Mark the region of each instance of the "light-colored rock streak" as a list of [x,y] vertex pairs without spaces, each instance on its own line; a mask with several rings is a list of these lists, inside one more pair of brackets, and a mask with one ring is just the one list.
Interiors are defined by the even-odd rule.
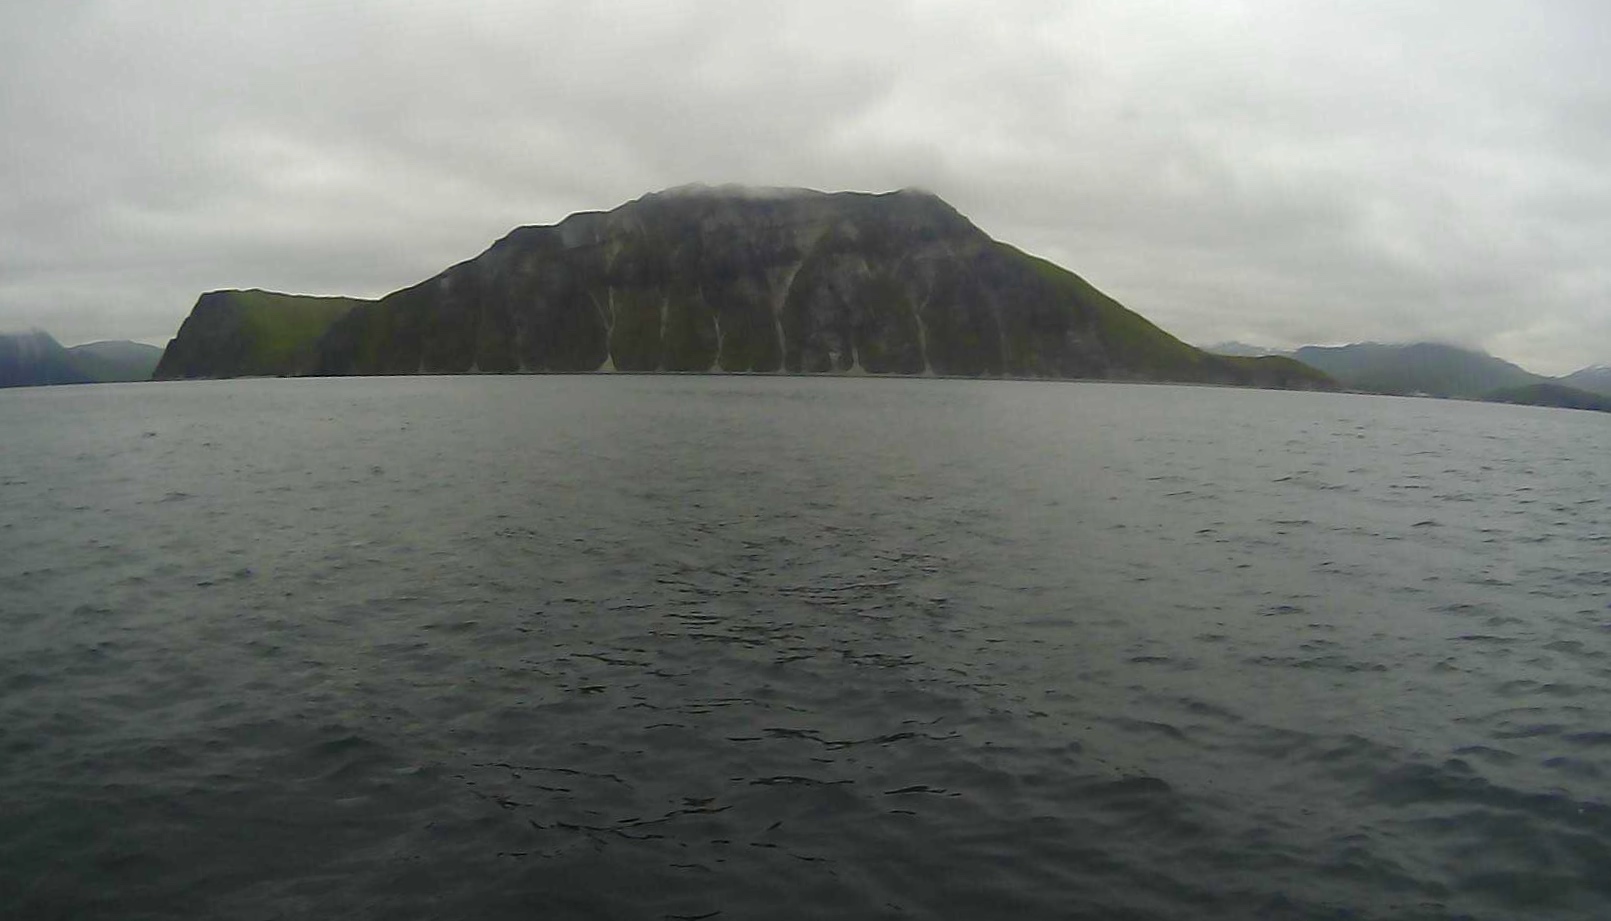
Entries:
[[1003,376],[1008,376],[1009,362],[1008,345],[1001,303],[994,295],[987,292],[986,297],[990,307],[990,313],[996,325],[1000,352],[1001,369],[999,373]]
[[613,286],[607,289],[608,311],[600,303],[595,294],[589,291],[589,297],[606,328],[606,352],[603,362],[596,370],[600,372],[613,372],[617,370],[613,360],[613,355],[611,351],[615,321],[615,313],[613,293]]
[[662,295],[659,310],[659,337],[658,341],[659,353],[655,370],[662,372],[666,370],[666,334],[669,312],[669,292]]
[[803,258],[791,268],[781,287],[781,293],[773,300],[772,311],[779,352],[778,367],[774,371],[786,371],[787,340],[782,320],[783,311],[792,292],[795,280],[804,262]]
[[927,334],[924,313],[932,297],[932,280],[920,304],[913,305],[913,315],[917,326],[919,341],[920,353],[923,368],[921,375],[927,377],[934,377],[935,373],[930,362],[927,344]]
[[711,312],[716,339],[716,349],[712,364],[709,370],[710,373],[718,373],[722,371],[722,361],[724,345],[724,338],[718,311],[706,299],[702,284],[699,289],[700,302]]
[[[867,373],[860,361],[859,354],[859,334],[861,330],[853,323],[850,330],[850,340],[852,363],[845,373],[853,375],[863,375]],[[864,257],[858,257],[857,261],[860,274],[860,281],[864,286],[873,273],[871,268]],[[846,304],[848,309],[850,303],[847,299]]]

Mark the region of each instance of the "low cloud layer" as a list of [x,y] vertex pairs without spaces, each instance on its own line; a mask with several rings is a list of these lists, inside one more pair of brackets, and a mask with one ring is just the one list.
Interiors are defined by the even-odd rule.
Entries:
[[991,234],[1066,265],[1183,339],[1203,343],[1233,339],[1272,345],[1428,338],[1473,345],[1549,374],[1611,360],[1611,85],[1602,36],[1611,33],[1611,8],[1599,2],[1333,3],[1256,0],[1212,3],[578,3],[315,0],[273,4],[66,0],[0,8],[0,290],[0,329],[41,326],[68,343],[115,336],[165,341],[201,291],[229,286],[375,297],[475,254],[514,225],[555,222],[574,210],[609,208],[649,191],[693,181],[879,190],[918,185],[940,193]]

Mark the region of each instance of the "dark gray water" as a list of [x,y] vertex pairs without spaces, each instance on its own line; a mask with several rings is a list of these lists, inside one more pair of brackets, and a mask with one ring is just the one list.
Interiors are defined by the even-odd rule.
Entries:
[[1602,918],[1611,903],[1611,419],[1596,414],[1434,401],[1147,386],[888,380],[605,376],[236,382],[99,386],[0,392],[0,913],[9,918]]

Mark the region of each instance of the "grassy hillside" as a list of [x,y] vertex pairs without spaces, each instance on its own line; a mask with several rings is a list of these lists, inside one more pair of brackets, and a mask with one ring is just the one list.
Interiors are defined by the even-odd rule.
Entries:
[[298,355],[305,354],[334,321],[345,314],[360,302],[353,299],[298,296],[253,290],[236,293],[234,303],[241,312],[242,329],[250,344],[247,361],[267,373],[280,373],[280,369],[291,367]]
[[1338,383],[1333,377],[1320,370],[1289,357],[1274,355],[1252,356],[1221,356],[1219,358],[1245,370],[1261,382],[1260,386],[1272,386],[1287,389],[1338,389]]
[[176,337],[165,350],[153,376],[159,379],[304,374],[312,367],[315,345],[334,322],[357,306],[371,302],[351,298],[290,295],[253,289],[210,292],[201,296]]
[[1483,397],[1485,401],[1563,408],[1611,412],[1611,397],[1552,382],[1544,382],[1493,391]]
[[999,244],[1003,250],[1011,253],[1089,318],[1091,331],[1100,339],[1115,364],[1135,370],[1139,376],[1161,376],[1171,379],[1196,379],[1212,360],[1207,354],[1177,339],[1091,285],[1078,275],[1047,260],[1026,254],[1006,244]]

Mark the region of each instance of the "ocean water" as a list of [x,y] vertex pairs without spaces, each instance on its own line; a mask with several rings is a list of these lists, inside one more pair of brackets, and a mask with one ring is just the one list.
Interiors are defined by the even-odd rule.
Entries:
[[234,381],[51,388],[0,392],[0,914],[7,918],[645,918],[1605,918],[1611,906],[1611,418],[1597,414],[1439,401],[1161,386],[853,379],[585,376]]

